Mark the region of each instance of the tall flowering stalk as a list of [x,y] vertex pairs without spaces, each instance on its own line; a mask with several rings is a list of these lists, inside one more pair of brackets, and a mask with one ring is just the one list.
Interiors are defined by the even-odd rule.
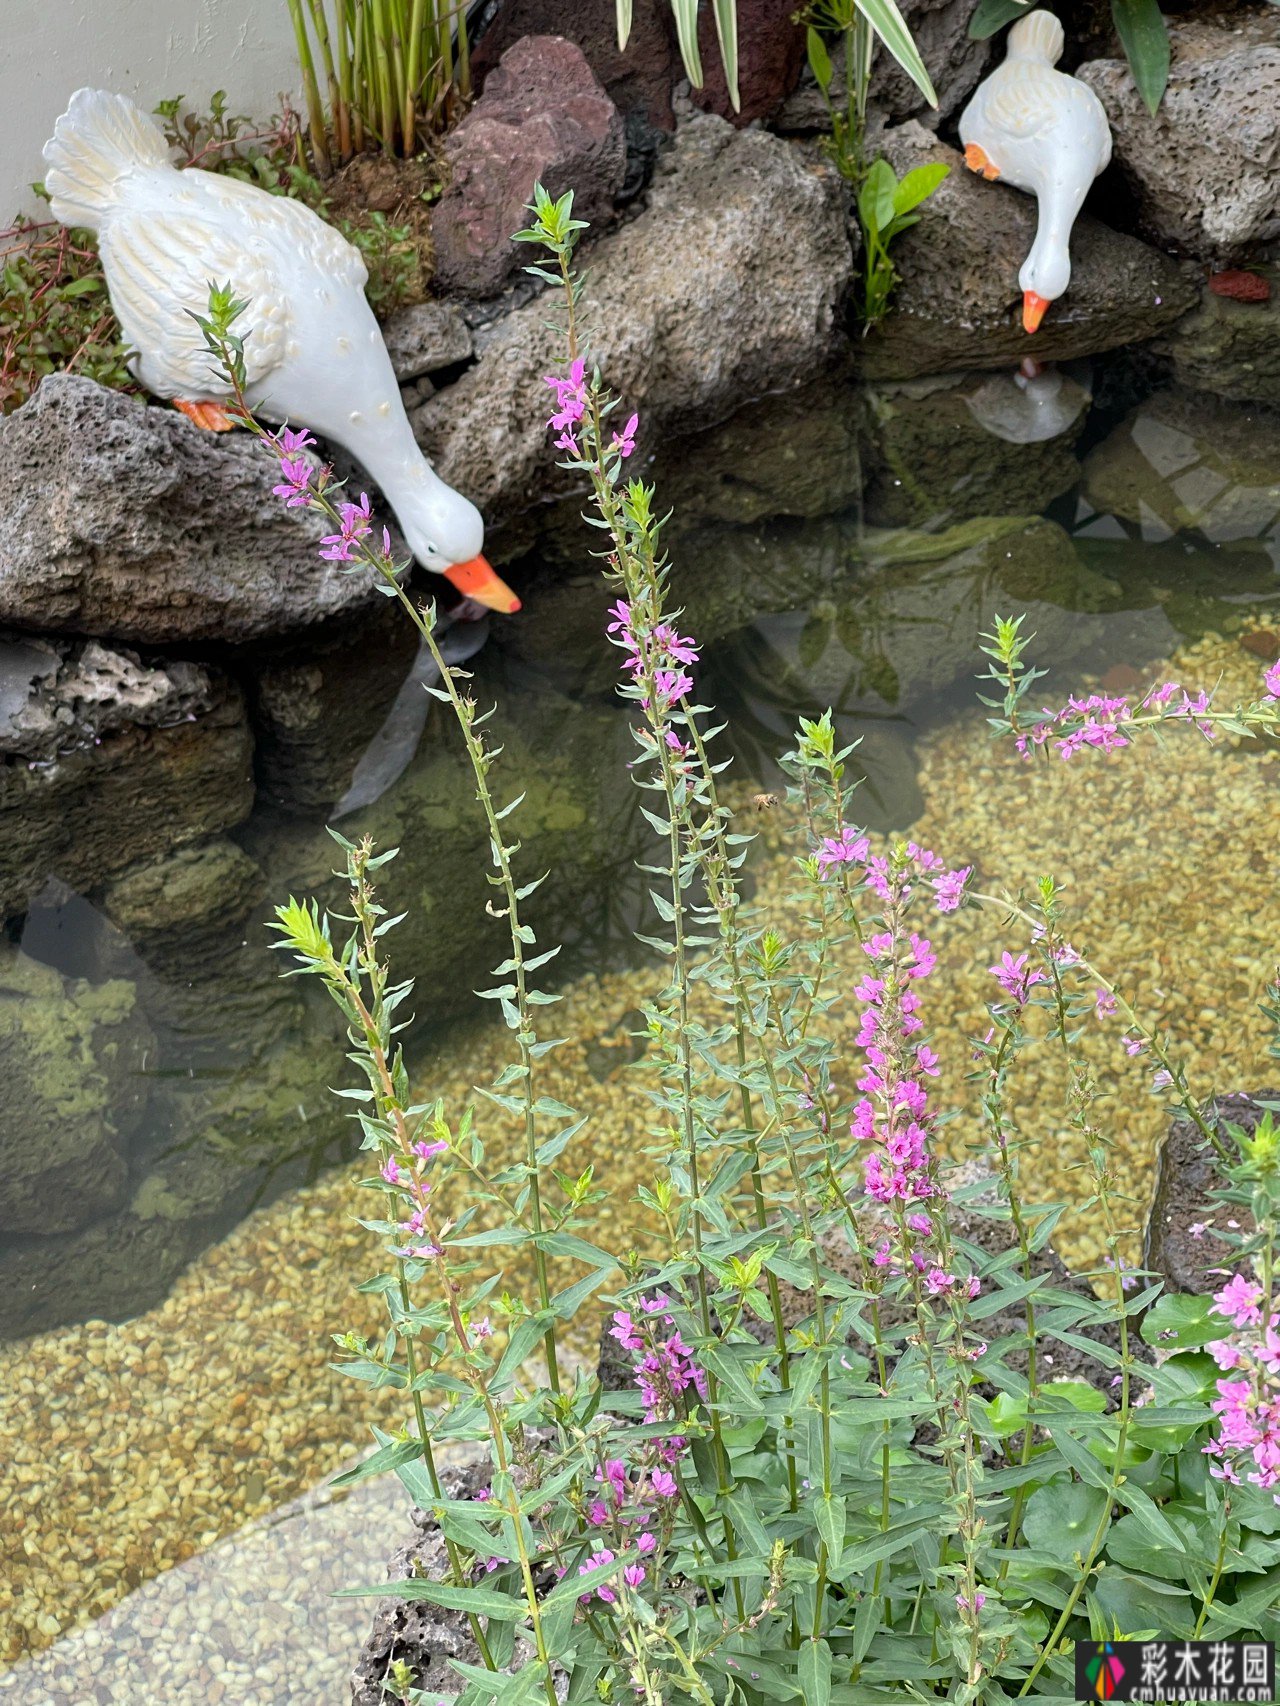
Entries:
[[[644,1012],[653,1047],[637,1084],[649,1107],[657,1172],[639,1194],[660,1258],[617,1257],[591,1244],[592,1171],[551,1181],[548,1169],[584,1122],[537,1088],[539,965],[505,826],[520,803],[495,804],[487,718],[443,659],[368,497],[352,502],[313,457],[306,433],[262,429],[244,406],[237,302],[215,290],[203,335],[236,388],[242,418],[276,457],[279,501],[328,518],[320,553],[397,597],[437,659],[491,841],[495,914],[506,918],[511,949],[489,994],[515,1037],[515,1057],[475,1109],[416,1102],[399,1039],[412,985],[392,980],[375,875],[389,856],[340,838],[351,912],[336,918],[295,900],[277,911],[281,943],[342,1009],[361,1082],[347,1094],[372,1159],[370,1228],[387,1249],[390,1269],[365,1286],[385,1296],[389,1323],[380,1342],[337,1336],[349,1374],[405,1393],[409,1419],[343,1481],[391,1469],[441,1526],[448,1574],[350,1590],[422,1600],[466,1616],[474,1647],[453,1660],[463,1706],[578,1700],[733,1703],[950,1698],[969,1706],[1070,1687],[1070,1641],[1142,1625],[1142,1610],[1123,1599],[1126,1564],[1191,1585],[1201,1605],[1194,1629],[1251,1628],[1240,1511],[1271,1488],[1275,1401],[1274,1214],[1252,1186],[1259,1234],[1196,1343],[1214,1342],[1226,1390],[1210,1390],[1180,1343],[1161,1366],[1138,1371],[1129,1321],[1157,1289],[1130,1290],[1094,1082],[1076,1046],[1083,1024],[1110,1024],[1191,1102],[1171,1047],[1069,941],[1054,884],[1027,900],[983,891],[974,873],[906,840],[881,846],[855,824],[833,717],[802,723],[788,766],[802,830],[802,925],[793,939],[754,914],[739,885],[748,842],[721,795],[709,711],[696,697],[701,648],[674,608],[654,490],[627,473],[646,431],[608,392],[585,347],[571,200],[538,193],[525,240],[545,245],[554,264],[530,269],[564,294],[566,355],[545,389],[552,442],[589,490],[614,600],[600,644],[614,647],[636,747],[631,769],[660,852],[648,872],[665,981]],[[955,1103],[926,1030],[935,925],[964,906],[992,906],[1026,933],[992,968],[991,1031],[974,1049],[1010,1250],[992,1257],[963,1235],[939,1134]],[[1041,1008],[1066,1062],[1068,1113],[1106,1230],[1105,1299],[1055,1290],[1036,1260],[1059,1210],[1022,1203],[1008,1080],[1033,1038],[1030,1009]],[[557,1330],[620,1268],[609,1331],[629,1367],[620,1392],[560,1363]],[[489,1485],[464,1498],[436,1468],[441,1442],[484,1442]],[[1055,1338],[1119,1371],[1104,1389],[1044,1378]],[[502,1114],[523,1128],[523,1161],[491,1175],[484,1128]],[[489,1255],[510,1246],[534,1255],[530,1298],[509,1292]],[[1142,719],[1082,703],[1053,724],[1065,741],[1081,716],[1126,738]],[[1156,1300],[1143,1330],[1152,1344],[1184,1332],[1184,1314]],[[391,1698],[434,1706],[400,1658],[383,1679]],[[1021,717],[1016,624],[997,673]],[[1217,727],[1214,708],[1189,695],[1168,717]],[[1196,1534],[1193,1467],[1215,1520],[1211,1542]],[[1012,1305],[1025,1325],[997,1337],[984,1323]],[[1106,1321],[1118,1326],[1118,1352],[1085,1336]],[[858,944],[856,976],[842,972],[838,944]],[[566,1259],[582,1274],[557,1292],[551,1278]]]

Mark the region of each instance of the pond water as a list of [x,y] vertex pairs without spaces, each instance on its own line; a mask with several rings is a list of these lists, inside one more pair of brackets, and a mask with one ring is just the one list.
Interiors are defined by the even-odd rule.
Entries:
[[[398,969],[418,979],[414,1064],[422,1091],[459,1103],[501,1067],[506,1035],[462,999],[502,952],[499,927],[484,917],[483,845],[462,766],[435,709],[424,725],[399,687],[415,668],[412,644],[378,613],[368,628],[236,663],[260,716],[298,680],[320,709],[314,737],[260,747],[258,804],[248,822],[185,861],[167,886],[102,903],[51,880],[39,905],[8,924],[7,983],[25,993],[32,1049],[69,1034],[112,1100],[118,1149],[82,1158],[75,1189],[97,1209],[56,1235],[6,1234],[0,1356],[0,1701],[331,1702],[340,1698],[368,1607],[333,1609],[333,1587],[376,1578],[397,1533],[398,1488],[327,1499],[322,1483],[396,1413],[326,1368],[327,1333],[377,1323],[352,1286],[372,1268],[340,1112],[326,1090],[342,1073],[332,1020],[299,982],[280,983],[263,926],[272,900],[323,889],[335,855],[323,825],[371,739],[375,799],[339,823],[405,849],[386,883],[390,904],[412,910],[394,941]],[[734,488],[673,536],[677,593],[706,649],[703,691],[728,717],[742,825],[760,833],[748,876],[756,903],[787,921],[787,808],[756,812],[751,794],[772,789],[797,716],[833,704],[865,777],[860,809],[876,832],[902,831],[1015,887],[1049,868],[1066,880],[1089,949],[1186,1040],[1193,1085],[1207,1093],[1256,1085],[1266,1053],[1254,1002],[1273,961],[1277,917],[1271,857],[1280,825],[1280,764],[1269,752],[1187,738],[1140,754],[1033,768],[992,747],[975,694],[978,637],[995,612],[1027,611],[1054,700],[1086,683],[1116,691],[1166,676],[1247,698],[1280,648],[1280,439],[1238,406],[1209,429],[1175,392],[1145,395],[1104,372],[1051,439],[1037,438],[1012,377],[872,397],[877,432],[833,489],[866,480],[867,508],[734,524]],[[478,695],[497,697],[505,774],[529,790],[518,820],[525,872],[556,871],[537,898],[540,936],[566,941],[559,1029],[575,1040],[550,1061],[545,1089],[594,1116],[578,1151],[610,1193],[600,1242],[629,1242],[634,1185],[651,1171],[624,1091],[635,1005],[653,976],[631,933],[646,923],[635,865],[648,833],[626,774],[627,716],[609,695],[615,660],[599,640],[605,598],[585,569],[587,538],[561,515],[513,575],[527,603],[470,661]],[[930,1015],[962,1146],[977,1130],[966,1101],[967,1039],[981,1024],[985,967],[1009,942],[990,915],[962,914],[934,930],[944,967]],[[1113,1088],[1106,1100],[1136,1239],[1164,1107],[1102,1026],[1089,1045]],[[1032,1053],[1018,1092],[1018,1120],[1041,1145],[1046,1194],[1074,1190],[1057,1073]],[[1090,1250],[1089,1226],[1067,1220],[1067,1249]]]

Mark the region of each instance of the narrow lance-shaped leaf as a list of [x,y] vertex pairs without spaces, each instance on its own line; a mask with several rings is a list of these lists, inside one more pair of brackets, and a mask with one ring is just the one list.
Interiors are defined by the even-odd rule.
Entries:
[[1113,21],[1124,48],[1135,83],[1149,111],[1154,115],[1159,106],[1167,84],[1170,64],[1170,47],[1166,24],[1156,0],[1112,0]]
[[856,4],[894,58],[916,85],[931,105],[937,107],[937,97],[930,77],[909,30],[894,0],[856,0]]

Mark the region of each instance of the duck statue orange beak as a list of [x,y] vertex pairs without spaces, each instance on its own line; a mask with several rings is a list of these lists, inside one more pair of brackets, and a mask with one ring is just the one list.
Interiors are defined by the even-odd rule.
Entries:
[[504,613],[515,613],[521,609],[521,601],[492,568],[483,555],[478,555],[468,561],[452,565],[444,571],[445,578],[465,596],[490,609]]
[[1034,333],[1039,328],[1045,312],[1049,305],[1049,299],[1044,298],[1032,291],[1025,291],[1023,297],[1023,323],[1025,331],[1029,334]]

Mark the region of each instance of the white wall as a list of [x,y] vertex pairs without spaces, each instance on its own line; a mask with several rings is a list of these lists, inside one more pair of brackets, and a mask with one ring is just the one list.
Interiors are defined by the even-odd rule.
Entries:
[[192,110],[204,109],[214,88],[226,88],[234,111],[265,119],[278,109],[280,92],[288,91],[296,104],[299,81],[287,0],[0,0],[0,228],[17,212],[34,208],[28,185],[43,176],[42,147],[72,91],[85,84],[131,95],[148,111],[161,99],[184,94]]

